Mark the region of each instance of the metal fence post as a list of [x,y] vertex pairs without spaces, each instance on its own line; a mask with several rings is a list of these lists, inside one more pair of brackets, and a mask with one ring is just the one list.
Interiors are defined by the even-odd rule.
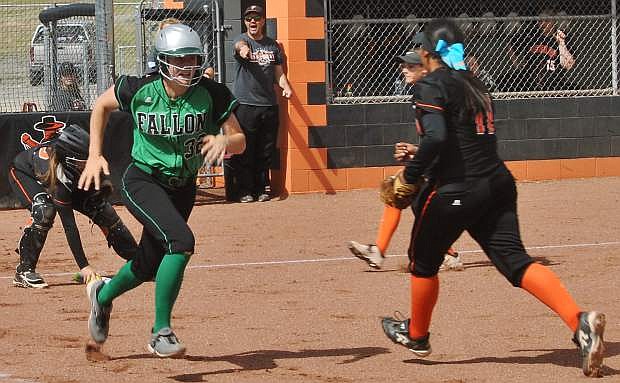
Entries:
[[225,51],[224,42],[224,37],[225,27],[221,24],[223,24],[223,16],[221,13],[223,6],[223,0],[213,0],[213,4],[215,8],[215,18],[216,40],[216,50],[217,62],[218,76],[217,80],[221,83],[225,83],[226,79],[226,70],[224,58]]
[[135,23],[136,33],[135,37],[136,45],[136,61],[137,75],[142,77],[145,73],[145,56],[144,47],[143,30],[141,10],[142,10],[141,4],[135,7]]
[[617,0],[611,0],[611,49],[612,71],[612,83],[613,95],[618,95],[618,67],[617,36]]
[[112,85],[114,74],[114,23],[113,19],[114,15],[113,0],[97,0],[95,6],[96,32],[96,52],[95,52],[97,71],[97,95],[101,94]]

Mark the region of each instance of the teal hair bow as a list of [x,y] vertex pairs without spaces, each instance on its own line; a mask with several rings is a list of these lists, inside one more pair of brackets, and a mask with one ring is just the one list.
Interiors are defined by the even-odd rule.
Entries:
[[438,52],[444,63],[451,68],[455,70],[467,70],[467,67],[464,61],[464,46],[462,43],[448,44],[444,39],[440,39],[437,43],[435,51]]

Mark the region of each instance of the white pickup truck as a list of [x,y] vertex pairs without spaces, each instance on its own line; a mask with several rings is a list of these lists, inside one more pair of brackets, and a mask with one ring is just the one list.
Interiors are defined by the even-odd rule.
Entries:
[[[89,80],[91,83],[96,81],[96,65],[94,57],[94,50],[95,28],[94,23],[86,21],[72,22],[63,21],[58,23],[55,28],[56,43],[57,51],[57,65],[66,62],[74,64],[79,70],[79,74],[84,73],[84,67],[87,67]],[[45,27],[41,24],[36,28],[31,41],[29,53],[30,55],[30,64],[29,75],[30,83],[33,87],[40,84],[44,81],[45,55]]]

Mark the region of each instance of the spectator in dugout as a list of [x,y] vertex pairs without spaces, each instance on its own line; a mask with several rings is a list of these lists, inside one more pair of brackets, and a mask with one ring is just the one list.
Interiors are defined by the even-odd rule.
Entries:
[[568,73],[575,65],[575,59],[570,51],[566,33],[557,27],[556,21],[552,18],[558,14],[551,8],[543,10],[540,14],[541,19],[537,21],[533,29],[531,23],[523,23],[520,33],[514,35],[508,48],[509,57],[515,71],[514,82],[517,87],[509,90],[524,91],[547,91],[569,89],[570,85],[567,78]]
[[51,106],[53,111],[67,111],[86,110],[86,105],[79,87],[79,81],[78,70],[76,66],[70,63],[65,62],[65,63],[60,64],[58,71],[59,75],[58,85],[56,97],[53,97]]

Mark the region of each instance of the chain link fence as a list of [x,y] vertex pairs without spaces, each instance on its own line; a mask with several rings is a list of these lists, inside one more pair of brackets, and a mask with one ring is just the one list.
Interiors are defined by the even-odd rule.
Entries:
[[[53,4],[39,4],[32,1],[27,3],[0,4],[0,20],[4,28],[4,41],[0,48],[0,66],[4,75],[0,78],[0,112],[13,112],[25,110],[49,110],[57,108],[78,110],[87,108],[94,96],[90,86],[94,80],[94,17],[71,17],[58,22],[53,29],[45,28],[39,20],[39,13]],[[50,67],[50,51],[55,44],[55,58],[56,64],[52,71]],[[51,77],[61,91],[52,98]],[[78,90],[81,94],[79,98],[72,97]]]
[[498,1],[475,4],[471,2],[455,1],[439,4],[428,1],[409,2],[391,1],[373,3],[360,0],[329,0],[328,5],[329,77],[328,102],[339,104],[401,102],[408,101],[413,91],[412,87],[403,83],[396,58],[410,49],[413,36],[433,17],[454,17],[468,36],[465,45],[468,65],[488,86],[496,98],[559,97],[605,95],[617,94],[618,33],[615,12],[616,0],[576,2],[571,1],[539,2],[513,1]]
[[[71,1],[55,4],[29,0],[28,2],[0,3],[0,21],[5,29],[5,40],[0,49],[0,67],[4,75],[0,78],[0,113],[27,111],[54,111],[89,110],[97,96],[97,80],[96,33],[94,11],[95,2]],[[145,0],[133,2],[113,2],[115,75],[125,74],[140,75],[155,69],[148,63],[154,61],[152,46],[161,21],[172,17],[193,27],[202,37],[209,63],[215,70],[215,77],[219,80],[222,55],[219,50],[222,41],[218,31],[222,29],[218,24],[220,10],[217,1],[195,1],[200,5],[170,10],[170,0]],[[42,11],[78,4],[93,12],[92,16],[79,16],[62,18],[56,22],[43,24],[38,17]]]

